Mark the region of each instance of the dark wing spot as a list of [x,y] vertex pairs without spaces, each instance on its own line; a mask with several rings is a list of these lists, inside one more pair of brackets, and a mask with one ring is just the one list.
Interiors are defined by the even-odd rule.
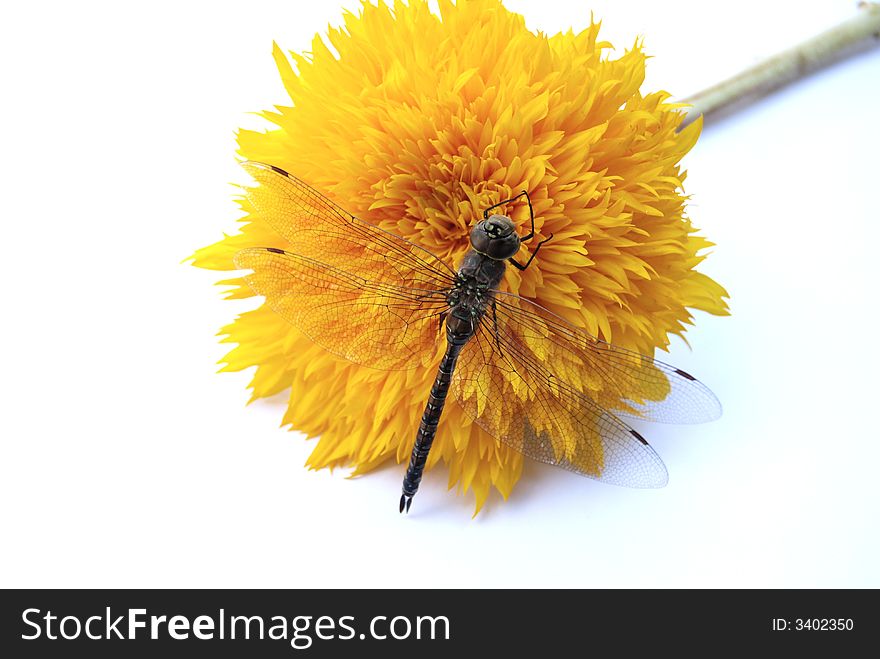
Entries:
[[647,446],[649,444],[648,443],[643,436],[639,434],[636,430],[632,429],[630,429],[630,433],[638,440],[643,444]]
[[281,175],[286,177],[290,177],[289,173],[282,169],[273,165],[267,165],[270,169]]
[[695,381],[697,379],[696,378],[686,372],[683,371],[679,369],[675,369],[676,374],[677,373],[683,377],[691,381]]
[[272,247],[268,247],[267,249],[266,247],[266,251],[277,254],[285,254],[284,250]]

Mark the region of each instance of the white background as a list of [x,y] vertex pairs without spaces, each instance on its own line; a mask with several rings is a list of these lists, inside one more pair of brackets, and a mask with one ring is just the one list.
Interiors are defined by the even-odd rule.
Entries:
[[[662,491],[635,491],[605,485],[548,467],[530,465],[508,504],[494,493],[483,513],[471,520],[473,498],[446,493],[443,471],[429,473],[409,517],[397,514],[402,465],[351,481],[342,471],[309,472],[302,467],[312,445],[279,428],[282,400],[246,405],[249,374],[214,374],[224,352],[214,333],[249,304],[221,301],[215,274],[178,263],[234,226],[231,180],[243,180],[234,160],[234,129],[262,124],[248,113],[287,101],[270,55],[273,38],[286,49],[308,50],[312,34],[341,19],[340,3],[262,2],[16,3],[5,8],[0,37],[3,89],[0,107],[3,250],[0,495],[0,586],[289,586],[880,586],[878,516],[877,285],[880,50],[832,68],[731,118],[710,125],[687,160],[691,217],[718,246],[702,269],[730,289],[732,318],[698,315],[689,350],[678,341],[667,360],[700,375],[726,405],[722,420],[702,427],[641,427],[668,465],[671,483]],[[553,32],[587,25],[591,8],[603,22],[603,36],[622,49],[642,33],[651,58],[646,86],[686,95],[853,14],[855,2],[698,2],[507,0],[532,28]]]

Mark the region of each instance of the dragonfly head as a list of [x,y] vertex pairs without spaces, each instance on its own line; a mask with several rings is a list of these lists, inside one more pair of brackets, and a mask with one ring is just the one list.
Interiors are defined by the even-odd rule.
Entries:
[[515,255],[520,250],[520,239],[515,230],[515,225],[511,219],[502,215],[492,215],[478,223],[470,233],[470,242],[475,251],[496,260],[505,260]]

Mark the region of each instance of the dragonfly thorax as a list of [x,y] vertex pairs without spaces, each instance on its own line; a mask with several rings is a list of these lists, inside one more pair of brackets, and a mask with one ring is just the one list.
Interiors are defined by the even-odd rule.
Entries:
[[479,253],[472,249],[465,255],[454,282],[447,294],[447,302],[450,308],[447,323],[447,337],[450,343],[462,343],[472,336],[480,320],[491,303],[494,295],[493,291],[502,280],[506,266],[504,261],[496,260]]
[[484,292],[498,287],[504,276],[506,265],[505,261],[492,258],[480,253],[476,249],[472,249],[467,252],[460,265],[452,291],[459,291],[465,294]]

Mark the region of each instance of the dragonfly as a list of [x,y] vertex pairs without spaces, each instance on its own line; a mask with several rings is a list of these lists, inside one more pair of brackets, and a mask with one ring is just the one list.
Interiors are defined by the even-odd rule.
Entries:
[[[623,419],[694,424],[719,418],[722,406],[709,388],[686,372],[651,357],[601,340],[529,299],[499,289],[508,264],[520,270],[528,269],[553,234],[537,243],[524,263],[515,258],[524,244],[536,238],[534,211],[528,191],[483,209],[482,218],[469,232],[470,248],[456,270],[426,248],[350,214],[313,187],[275,165],[249,161],[241,164],[258,185],[244,188],[255,218],[264,221],[291,246],[244,248],[233,257],[237,269],[251,271],[244,277],[250,288],[298,330],[327,351],[363,366],[390,371],[437,367],[404,477],[398,511],[408,513],[419,486],[447,399],[451,397],[478,426],[496,440],[530,458],[609,483],[640,488],[663,487],[668,481],[666,466],[644,437]],[[512,218],[494,211],[521,198],[529,205],[530,230],[521,237]]]

